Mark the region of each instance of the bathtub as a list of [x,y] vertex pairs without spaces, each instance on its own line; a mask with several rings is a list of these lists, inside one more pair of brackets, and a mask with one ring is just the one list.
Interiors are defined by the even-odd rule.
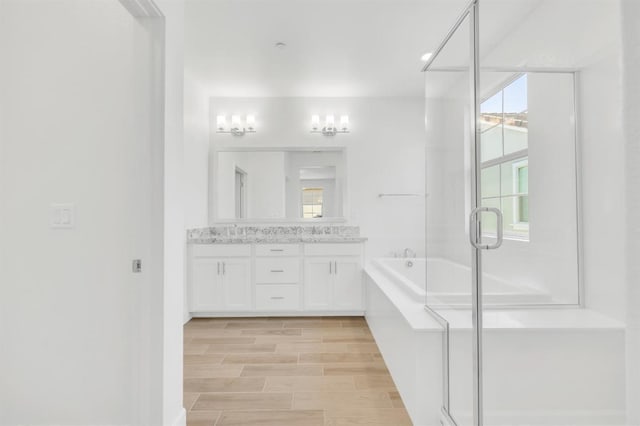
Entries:
[[[384,272],[387,276],[395,281],[411,297],[424,303],[426,296],[429,306],[469,307],[471,302],[471,268],[442,258],[379,258],[374,261]],[[552,300],[549,294],[542,290],[521,284],[513,283],[485,273],[483,277],[483,301],[486,307],[496,306],[550,304]]]
[[[483,353],[484,359],[485,418],[488,424],[504,426],[523,425],[623,425],[625,420],[625,325],[590,309],[567,308],[506,308],[484,311]],[[419,426],[438,426],[442,424],[443,385],[448,377],[453,417],[461,424],[471,424],[472,339],[473,335],[470,310],[465,302],[469,298],[470,272],[468,268],[442,259],[410,259],[412,266],[405,259],[381,258],[369,262],[365,268],[366,300],[365,318],[414,425]],[[542,295],[534,289],[517,288],[494,277],[485,276],[485,287],[492,300],[505,304],[526,300],[541,300]],[[425,291],[422,284],[428,276],[430,285],[429,297],[461,305],[454,308],[447,306],[437,308],[438,316],[447,322],[447,332],[440,321],[425,309]],[[449,360],[449,370],[444,369],[444,358]]]

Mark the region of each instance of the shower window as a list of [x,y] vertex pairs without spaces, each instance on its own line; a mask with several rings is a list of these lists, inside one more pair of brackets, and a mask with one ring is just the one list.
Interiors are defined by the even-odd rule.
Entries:
[[[503,213],[504,219],[503,230],[506,238],[529,240],[528,151],[528,121],[527,74],[518,74],[510,79],[507,83],[503,83],[498,90],[481,102],[481,193],[483,206],[499,208]],[[483,222],[483,233],[488,236],[495,235],[497,224],[494,217],[487,217]]]
[[529,216],[528,199],[528,160],[523,160],[513,164],[513,179],[514,193],[519,195],[513,199],[513,217],[514,227],[519,227],[522,229],[528,229]]
[[323,217],[323,188],[303,188],[302,193],[302,202],[303,218],[319,218]]

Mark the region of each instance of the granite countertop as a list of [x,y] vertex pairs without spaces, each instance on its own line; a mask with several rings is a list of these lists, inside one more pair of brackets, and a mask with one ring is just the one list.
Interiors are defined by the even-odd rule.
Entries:
[[260,243],[264,244],[305,243],[350,243],[367,241],[367,237],[302,237],[270,237],[266,238],[250,237],[228,237],[206,238],[193,238],[188,240],[188,243],[193,244],[243,244]]
[[192,229],[187,231],[187,242],[191,244],[228,244],[275,243],[348,243],[363,242],[368,239],[359,235],[359,226],[339,226],[323,225],[321,226],[226,226]]

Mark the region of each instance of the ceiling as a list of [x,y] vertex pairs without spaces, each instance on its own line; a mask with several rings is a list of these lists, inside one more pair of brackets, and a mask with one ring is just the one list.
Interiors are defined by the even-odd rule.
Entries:
[[[469,0],[185,0],[185,77],[209,97],[392,97],[421,97],[426,93],[421,56],[436,49]],[[593,56],[613,42],[619,17],[611,0],[482,0],[480,4],[480,45],[482,66],[578,68],[593,60]],[[436,60],[438,66],[456,66],[469,64],[469,27],[466,21]],[[430,83],[441,90],[448,85],[436,79]],[[286,47],[276,48],[278,42],[285,43]]]
[[[185,56],[186,78],[193,79],[210,96],[241,97],[282,96],[334,97],[385,96],[423,96],[424,90],[421,55],[437,47],[466,4],[468,0],[186,0],[185,17]],[[274,47],[277,42],[287,43],[284,49]]]

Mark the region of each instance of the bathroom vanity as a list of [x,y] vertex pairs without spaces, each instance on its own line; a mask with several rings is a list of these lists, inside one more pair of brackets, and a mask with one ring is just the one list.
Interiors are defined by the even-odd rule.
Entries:
[[363,259],[365,238],[360,237],[358,227],[336,226],[291,226],[246,227],[224,226],[188,231],[188,286],[189,310],[192,316],[244,316],[277,315],[364,315]]

